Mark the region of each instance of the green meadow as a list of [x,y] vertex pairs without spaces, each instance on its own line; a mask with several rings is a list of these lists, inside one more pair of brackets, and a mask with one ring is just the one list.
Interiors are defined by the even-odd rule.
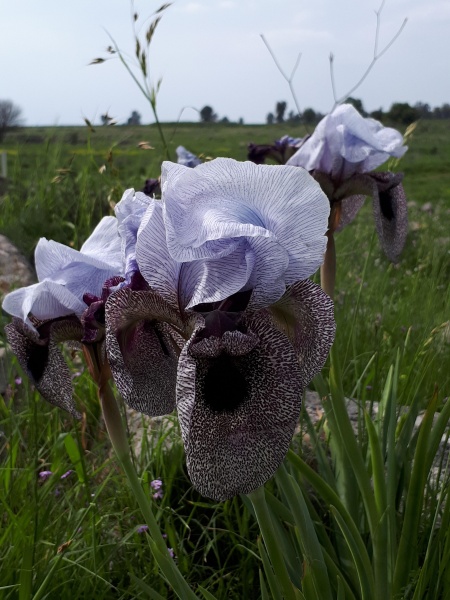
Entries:
[[[304,410],[283,471],[265,487],[274,527],[288,561],[287,569],[305,598],[374,599],[380,598],[443,599],[450,597],[450,514],[447,457],[438,455],[439,440],[448,435],[448,398],[450,387],[450,230],[450,121],[420,121],[408,139],[409,151],[392,169],[403,172],[408,204],[409,235],[399,263],[392,265],[382,253],[375,231],[370,198],[352,223],[337,236],[337,274],[335,304],[337,331],[333,353],[341,366],[339,382],[327,366],[311,386],[324,398],[329,394],[353,399],[360,412],[356,438],[348,441],[349,423],[324,400],[324,417],[313,426]],[[95,387],[78,356],[68,354],[83,420],[76,422],[41,399],[11,355],[7,362],[9,388],[0,401],[0,599],[176,598],[157,570],[145,533],[137,533],[144,519],[113,454],[100,413]],[[159,176],[164,152],[155,126],[85,127],[20,128],[8,133],[0,149],[7,152],[8,181],[0,181],[0,233],[6,235],[30,261],[40,236],[79,248],[102,216],[110,214],[126,188],[142,189],[147,178]],[[141,419],[142,443],[135,447],[134,462],[160,526],[180,570],[199,598],[238,599],[282,598],[262,544],[252,505],[245,496],[217,504],[197,494],[188,480],[176,416],[152,422]],[[203,157],[227,156],[245,161],[248,142],[269,143],[283,135],[304,136],[307,131],[298,125],[181,124],[162,125],[173,161],[178,144]],[[380,531],[388,522],[385,541],[374,540],[367,485],[375,493]],[[307,520],[299,521],[287,491],[286,476],[303,499]],[[322,589],[311,556],[315,556],[329,579],[331,588]],[[163,480],[163,498],[152,499],[151,480]],[[384,576],[377,561],[382,547],[389,558]],[[6,344],[3,329],[9,317],[0,314],[0,348]],[[416,416],[427,409],[420,431],[412,428]],[[44,482],[37,474],[44,469],[54,473]],[[438,470],[437,479],[429,476],[432,463]],[[355,447],[362,461],[354,462]]]

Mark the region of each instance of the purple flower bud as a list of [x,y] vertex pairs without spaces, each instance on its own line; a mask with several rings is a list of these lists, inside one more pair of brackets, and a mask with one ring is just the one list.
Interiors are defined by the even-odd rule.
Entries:
[[22,383],[22,378],[20,377],[16,377],[15,380],[15,384],[17,385],[21,385]]
[[168,548],[168,552],[171,558],[175,558],[175,556],[174,552],[172,548]]
[[49,470],[45,470],[38,473],[38,476],[41,481],[45,481],[50,478],[53,474],[54,473]]
[[156,500],[162,499],[163,495],[162,491],[159,491],[154,494],[153,495],[153,499]]
[[147,525],[141,525],[137,527],[136,531],[138,534],[142,534],[148,531],[148,529],[149,529]]
[[74,473],[74,470],[70,469],[62,475],[61,478],[63,480],[67,478],[73,473]]
[[156,480],[151,481],[150,485],[152,489],[156,490],[156,491],[161,489],[163,485],[163,484],[162,480],[158,479],[154,479]]

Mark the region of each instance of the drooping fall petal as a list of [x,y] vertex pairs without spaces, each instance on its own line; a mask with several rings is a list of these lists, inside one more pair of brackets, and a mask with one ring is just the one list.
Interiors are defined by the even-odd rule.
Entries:
[[375,173],[371,175],[376,182],[376,191],[373,196],[373,209],[375,224],[379,239],[382,247],[387,257],[393,262],[397,262],[403,249],[406,239],[408,227],[407,210],[407,205],[406,198],[402,183],[398,181],[398,174],[386,173]]
[[182,339],[177,331],[183,330],[185,326],[176,312],[157,293],[146,291],[133,291],[125,287],[111,295],[106,304],[106,342],[108,361],[117,387],[127,404],[136,410],[152,416],[164,415],[172,412],[175,406],[175,389],[178,356]]
[[221,501],[240,493],[248,493],[260,486],[272,476],[281,463],[287,451],[300,413],[302,389],[300,368],[294,351],[286,336],[270,324],[269,320],[256,316],[247,322],[244,328],[224,332],[221,337],[201,338],[201,328],[197,330],[180,355],[177,385],[177,407],[185,447],[188,472],[193,485],[205,496]]
[[333,301],[320,287],[309,280],[304,280],[289,286],[282,298],[268,309],[276,327],[286,335],[292,344],[297,355],[300,367],[301,384],[304,388],[322,368],[325,363],[331,347],[334,341],[336,326],[334,318],[334,308]]
[[19,319],[14,318],[12,322],[5,327],[6,336],[11,347],[19,362],[43,397],[52,404],[64,409],[77,418],[81,418],[73,399],[73,392],[71,374],[58,344],[62,342],[73,340],[81,340],[83,329],[79,321],[75,318],[61,319],[47,323],[34,322],[37,331],[33,331]]

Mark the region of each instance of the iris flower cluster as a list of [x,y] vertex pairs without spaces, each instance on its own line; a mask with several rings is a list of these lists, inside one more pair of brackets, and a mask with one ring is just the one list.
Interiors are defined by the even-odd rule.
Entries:
[[305,170],[290,166],[257,165],[226,159],[217,159],[192,168],[168,162],[162,163],[162,201],[128,189],[116,207],[116,217],[105,217],[79,251],[43,238],[37,246],[35,260],[39,283],[15,291],[4,297],[3,308],[15,318],[5,329],[11,347],[38,390],[48,401],[79,417],[73,398],[72,379],[61,349],[61,342],[68,342],[83,350],[90,372],[100,387],[112,376],[125,402],[133,408],[151,416],[168,414],[177,408],[190,480],[201,493],[218,501],[256,489],[272,476],[285,456],[299,416],[303,390],[326,360],[335,332],[332,301],[309,278],[322,265],[330,206],[319,185]]

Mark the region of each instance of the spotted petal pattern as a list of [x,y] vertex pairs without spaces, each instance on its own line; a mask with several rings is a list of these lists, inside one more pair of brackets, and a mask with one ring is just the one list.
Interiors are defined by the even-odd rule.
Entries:
[[217,338],[201,339],[201,348],[196,348],[199,328],[184,348],[180,357],[177,386],[177,405],[180,424],[185,445],[188,472],[194,486],[205,496],[221,501],[240,493],[248,493],[266,482],[279,467],[288,449],[300,413],[302,389],[300,368],[293,349],[288,339],[265,319],[256,316],[247,321],[247,332],[234,331],[225,333],[221,340]]
[[180,351],[180,335],[176,332],[184,329],[184,324],[177,313],[158,295],[153,292],[141,291],[136,292],[125,288],[112,294],[106,304],[106,343],[109,364],[117,387],[125,401],[134,409],[152,416],[164,415],[172,412],[175,406],[175,389],[178,355]]
[[49,323],[34,321],[36,329],[32,330],[19,319],[14,318],[12,322],[5,327],[6,336],[10,345],[20,364],[34,383],[37,389],[48,402],[65,410],[77,418],[82,418],[77,409],[72,396],[73,392],[71,374],[58,344],[70,340],[80,340],[83,334],[83,328],[75,318],[63,319]]
[[403,186],[401,182],[401,174],[383,173],[375,173],[371,175],[376,184],[373,196],[373,210],[376,228],[381,245],[387,257],[393,262],[397,262],[403,249],[406,239],[408,227],[407,210],[407,202]]

